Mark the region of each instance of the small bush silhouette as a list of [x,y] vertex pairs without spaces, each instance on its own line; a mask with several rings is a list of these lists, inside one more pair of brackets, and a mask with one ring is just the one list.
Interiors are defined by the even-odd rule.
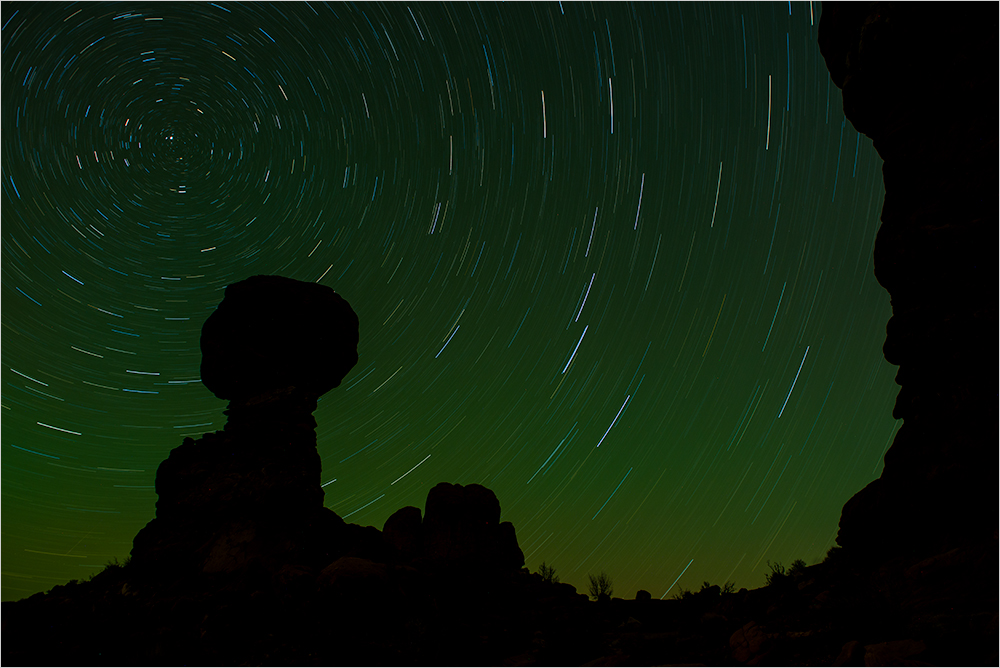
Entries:
[[117,557],[114,557],[106,563],[102,570],[90,576],[87,581],[92,581],[97,579],[104,580],[122,576],[126,571],[129,566],[131,560],[131,556],[127,556],[123,562],[118,561]]
[[611,578],[603,570],[600,575],[596,577],[592,575],[588,575],[589,581],[589,594],[592,599],[597,600],[603,594],[610,597],[613,592],[613,583]]
[[[731,581],[727,581],[723,586],[712,585],[707,581],[703,581],[701,587],[697,593],[702,594],[707,592],[711,593],[710,590],[715,589],[719,590],[714,595],[731,594],[736,591],[735,583]],[[681,588],[672,598],[675,600],[685,600],[695,595],[695,592]]]
[[118,561],[117,556],[109,560],[103,569],[102,572],[119,570],[127,568],[129,566],[131,559],[131,554],[122,562]]
[[767,586],[776,586],[782,584],[789,577],[783,565],[779,562],[772,563],[767,560],[767,564],[771,572],[765,575],[765,579]]
[[793,561],[788,570],[786,574],[793,577],[804,573],[807,565],[805,561],[801,559],[796,559],[798,560]]
[[689,589],[680,588],[677,593],[671,597],[675,600],[684,600],[689,598],[695,594]]
[[539,568],[538,573],[542,578],[542,582],[555,584],[560,582],[559,576],[556,573],[554,567],[548,566],[543,561]]

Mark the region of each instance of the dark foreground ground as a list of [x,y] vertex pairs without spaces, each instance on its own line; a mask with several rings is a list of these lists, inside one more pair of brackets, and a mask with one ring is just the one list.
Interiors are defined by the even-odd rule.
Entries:
[[611,599],[591,601],[568,584],[550,584],[525,569],[485,579],[467,573],[422,571],[408,566],[388,566],[363,559],[341,559],[338,573],[288,569],[253,587],[242,581],[205,580],[196,586],[137,581],[129,567],[110,567],[89,582],[68,584],[3,606],[3,665],[781,665],[998,665],[997,541],[892,561],[876,569],[835,552],[826,561],[752,591],[722,593],[716,585],[674,600]]

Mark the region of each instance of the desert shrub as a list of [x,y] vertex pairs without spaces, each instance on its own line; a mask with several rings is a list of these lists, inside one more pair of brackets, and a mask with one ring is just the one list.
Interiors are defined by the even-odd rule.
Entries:
[[711,585],[708,581],[704,581],[698,593],[703,597],[718,597],[721,593],[721,587],[717,585]]
[[[735,583],[731,581],[726,582],[723,586],[719,587],[715,585],[711,585],[708,581],[704,581],[698,593],[700,594],[708,591],[714,588],[718,589],[718,594],[733,594],[736,590]],[[672,598],[679,600],[691,597],[695,594],[689,590],[682,589]]]
[[121,562],[115,557],[108,561],[102,569],[102,570],[92,575],[89,580],[93,581],[96,580],[104,581],[110,578],[116,578],[122,576],[127,570],[132,556],[128,556]]
[[116,557],[109,560],[101,570],[93,574],[84,581],[99,584],[101,587],[111,583],[123,581],[128,578],[130,573],[129,568],[131,557],[128,556],[120,563]]
[[770,561],[767,561],[767,565],[770,570],[770,573],[766,574],[765,579],[767,586],[773,586],[782,584],[788,576],[784,567],[780,562],[771,563]]
[[118,571],[126,568],[129,566],[131,559],[130,555],[121,562],[118,561],[117,557],[114,557],[106,563],[106,564],[101,572]]
[[676,593],[671,597],[675,600],[684,600],[689,598],[694,595],[692,591],[687,589],[682,588]]
[[611,578],[603,570],[599,576],[588,575],[589,581],[589,594],[592,599],[597,600],[603,594],[610,597],[613,592],[613,583]]
[[559,577],[556,573],[554,567],[548,566],[543,561],[539,568],[538,573],[542,578],[543,582],[548,583],[559,583],[560,581]]

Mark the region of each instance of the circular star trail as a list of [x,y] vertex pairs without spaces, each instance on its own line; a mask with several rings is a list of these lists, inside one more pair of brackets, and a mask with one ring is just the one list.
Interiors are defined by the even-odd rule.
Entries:
[[360,361],[341,386],[322,398],[316,414],[326,504],[348,521],[379,526],[402,505],[419,506],[436,482],[480,483],[494,490],[533,571],[543,560],[583,591],[588,573],[608,572],[622,597],[642,588],[662,597],[709,583],[761,586],[768,562],[819,561],[834,542],[841,505],[881,472],[881,458],[895,431],[893,370],[880,354],[890,302],[872,275],[871,255],[883,193],[879,157],[846,120],[815,41],[820,7],[812,4],[411,4],[3,4],[2,434],[4,599],[15,599],[91,573],[129,554],[133,535],[154,515],[156,466],[185,437],[223,428],[225,405],[199,383],[199,330],[229,284],[255,274],[278,274],[331,286],[353,305],[361,321]]

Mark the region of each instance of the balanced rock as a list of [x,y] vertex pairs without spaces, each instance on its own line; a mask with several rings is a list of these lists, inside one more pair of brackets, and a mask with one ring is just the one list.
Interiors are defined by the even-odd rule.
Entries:
[[219,397],[230,400],[225,429],[196,439],[187,438],[159,465],[156,478],[157,516],[134,538],[132,556],[136,568],[162,576],[168,572],[180,577],[201,573],[278,572],[285,563],[321,569],[349,549],[353,541],[347,524],[324,506],[321,484],[322,463],[316,448],[314,409],[319,396],[337,386],[357,360],[358,318],[346,301],[328,287],[275,276],[256,276],[228,286],[221,304],[205,323],[201,337],[203,383]]

